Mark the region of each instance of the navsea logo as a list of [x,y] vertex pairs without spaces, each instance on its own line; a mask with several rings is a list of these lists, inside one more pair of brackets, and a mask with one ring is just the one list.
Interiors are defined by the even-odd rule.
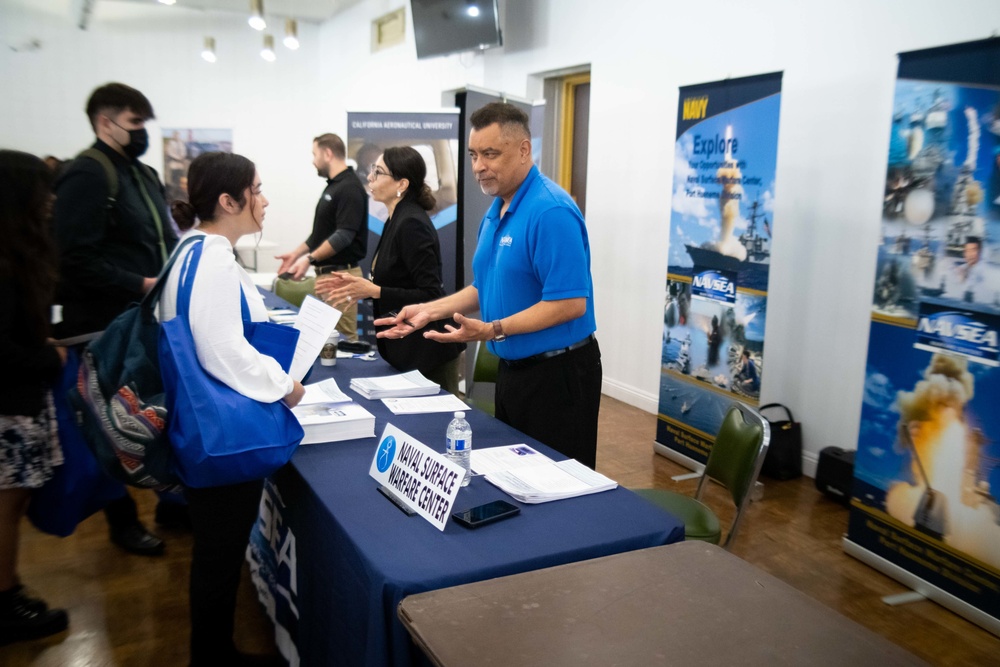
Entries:
[[508,235],[504,235],[500,240],[500,247],[512,247],[512,236]]
[[703,97],[687,98],[683,100],[682,120],[705,119],[707,111],[708,95]]
[[945,310],[940,312],[922,314],[918,320],[916,348],[931,351],[944,351],[953,353],[990,366],[1000,366],[998,343],[999,334],[996,327],[980,321],[974,313],[959,311]]
[[708,270],[694,275],[692,281],[692,296],[729,304],[735,303],[736,285],[731,273],[715,270]]

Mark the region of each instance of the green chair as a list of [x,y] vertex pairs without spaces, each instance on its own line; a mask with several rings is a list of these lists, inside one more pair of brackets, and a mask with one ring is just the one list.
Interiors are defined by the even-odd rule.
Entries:
[[722,537],[719,519],[711,509],[700,501],[710,478],[728,489],[737,510],[724,545],[726,549],[730,548],[736,536],[744,511],[748,505],[767,450],[770,438],[769,424],[757,411],[737,402],[726,414],[712,447],[694,497],[661,489],[632,489],[639,495],[666,510],[685,523],[685,539],[706,541],[718,545]]
[[468,393],[467,398],[475,407],[491,415],[495,415],[495,385],[498,374],[499,358],[487,349],[485,343],[479,343],[473,375],[473,381]]
[[295,280],[279,278],[275,279],[272,290],[274,294],[282,298],[296,307],[300,307],[305,297],[314,293],[315,282],[316,278],[311,276],[300,280]]

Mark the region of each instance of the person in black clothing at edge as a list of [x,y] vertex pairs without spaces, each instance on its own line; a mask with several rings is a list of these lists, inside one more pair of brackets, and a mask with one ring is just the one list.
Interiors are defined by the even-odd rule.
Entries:
[[19,529],[33,491],[43,486],[53,476],[55,467],[64,463],[58,439],[51,387],[66,360],[65,350],[48,345],[50,304],[56,281],[55,250],[48,232],[48,219],[51,213],[51,172],[39,158],[18,151],[0,150],[0,276],[0,376],[4,379],[0,387],[0,645],[53,635],[67,629],[68,619],[64,609],[50,609],[45,602],[26,593],[17,576]]
[[[96,136],[96,142],[72,161],[55,184],[54,234],[59,252],[59,280],[55,302],[62,305],[62,320],[55,325],[55,336],[61,340],[101,331],[131,303],[139,300],[151,287],[178,240],[167,212],[163,187],[154,171],[137,160],[148,148],[146,121],[155,117],[150,101],[139,91],[121,83],[109,83],[94,90],[87,103],[86,112]],[[136,504],[123,485],[122,496],[105,507],[112,541],[127,551],[141,555],[161,555],[165,548],[162,540],[148,531],[138,519]],[[157,517],[187,513],[185,506],[161,501],[157,509]]]
[[[325,133],[313,140],[313,164],[319,176],[327,180],[327,185],[316,207],[312,232],[307,239],[293,250],[275,257],[281,261],[278,271],[279,276],[286,274],[297,281],[304,276],[310,265],[314,265],[317,276],[333,272],[344,272],[360,278],[363,274],[359,264],[366,256],[368,237],[368,196],[363,185],[353,169],[346,162],[346,147],[342,139],[335,134]],[[357,301],[345,304],[333,304],[343,312],[336,329],[348,340],[357,341]]]

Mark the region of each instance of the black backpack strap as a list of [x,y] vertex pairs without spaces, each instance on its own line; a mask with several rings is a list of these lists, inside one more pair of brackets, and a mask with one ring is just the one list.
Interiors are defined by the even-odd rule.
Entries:
[[143,297],[141,303],[141,307],[148,312],[152,312],[158,303],[161,294],[166,282],[166,279],[176,260],[179,256],[183,248],[196,242],[204,240],[204,236],[200,234],[192,234],[177,246],[171,255],[158,276],[156,284]]
[[108,200],[108,208],[112,208],[115,203],[119,189],[118,174],[115,167],[107,155],[95,148],[91,147],[83,151],[77,155],[77,159],[82,158],[91,159],[99,163],[104,171],[106,176],[109,191]]

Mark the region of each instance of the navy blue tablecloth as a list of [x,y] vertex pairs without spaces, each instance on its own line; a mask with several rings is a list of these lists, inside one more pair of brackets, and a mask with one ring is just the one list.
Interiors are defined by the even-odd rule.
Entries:
[[[407,516],[381,495],[368,473],[379,437],[300,447],[289,464],[273,477],[266,494],[268,520],[257,523],[255,544],[269,543],[275,554],[272,573],[262,568],[254,579],[270,588],[261,595],[266,605],[284,610],[289,621],[278,628],[279,644],[292,642],[302,665],[412,665],[424,660],[395,614],[398,603],[409,594],[503,576],[683,540],[683,523],[623,488],[598,494],[537,505],[518,504],[523,511],[518,516],[471,531],[450,520],[443,533],[419,516]],[[389,422],[442,453],[450,413],[394,416],[380,401],[368,401],[348,389],[351,376],[364,377],[397,373],[387,363],[340,359],[336,367],[315,366],[310,383],[334,376],[341,388],[376,416],[376,437]],[[566,458],[482,412],[471,409],[466,413],[473,430],[473,448],[527,443],[557,460]],[[474,477],[470,485],[459,492],[453,509],[464,509],[496,499],[513,500],[480,477]]]

